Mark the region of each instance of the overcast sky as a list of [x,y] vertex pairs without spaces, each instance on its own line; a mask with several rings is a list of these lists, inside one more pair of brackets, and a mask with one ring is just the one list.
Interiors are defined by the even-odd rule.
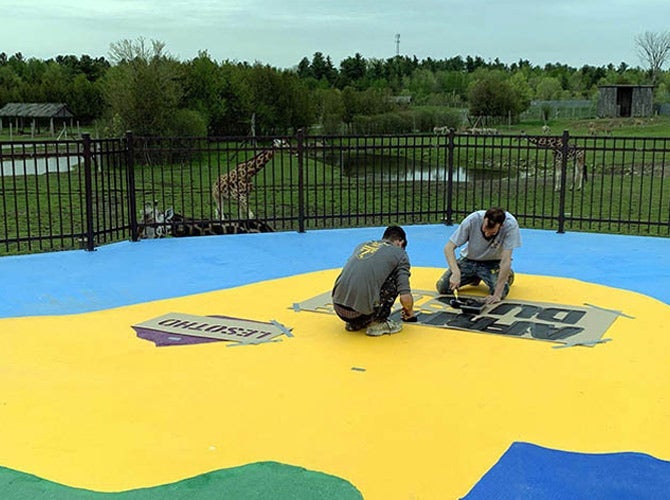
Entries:
[[53,0],[0,0],[0,51],[10,56],[20,51],[25,58],[47,59],[67,54],[109,58],[109,44],[126,39],[134,41],[140,38],[165,42],[167,52],[182,61],[193,59],[201,51],[207,51],[214,60],[255,61],[281,68],[295,67],[303,57],[311,58],[316,51],[329,56],[336,68],[343,59],[359,53],[366,59],[386,59],[399,53],[410,57],[444,59],[456,56],[479,56],[488,61],[496,58],[507,64],[523,59],[539,65],[557,62],[576,67],[626,63],[631,66],[648,66],[638,58],[634,37],[646,31],[663,32],[670,29],[670,0],[290,0]]

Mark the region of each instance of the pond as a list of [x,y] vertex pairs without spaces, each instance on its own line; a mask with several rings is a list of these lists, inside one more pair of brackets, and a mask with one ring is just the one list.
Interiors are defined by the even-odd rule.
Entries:
[[[387,181],[406,182],[446,182],[448,178],[448,168],[443,165],[438,165],[423,161],[416,161],[403,157],[377,154],[360,153],[343,157],[341,163],[344,176],[362,178],[377,175],[381,172],[382,178]],[[453,182],[462,183],[478,180],[498,179],[510,175],[510,172],[491,168],[479,168],[455,166],[453,172]]]

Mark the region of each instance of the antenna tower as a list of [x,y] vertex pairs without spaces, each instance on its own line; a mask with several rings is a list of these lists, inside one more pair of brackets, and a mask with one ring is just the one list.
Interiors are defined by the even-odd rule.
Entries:
[[396,52],[396,56],[399,56],[399,50],[400,38],[400,34],[396,34],[395,36]]

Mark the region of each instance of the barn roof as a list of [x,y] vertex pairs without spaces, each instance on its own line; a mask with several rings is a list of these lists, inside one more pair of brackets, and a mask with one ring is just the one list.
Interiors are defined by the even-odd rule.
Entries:
[[13,117],[40,118],[70,118],[74,116],[65,103],[9,103],[0,109],[0,117]]

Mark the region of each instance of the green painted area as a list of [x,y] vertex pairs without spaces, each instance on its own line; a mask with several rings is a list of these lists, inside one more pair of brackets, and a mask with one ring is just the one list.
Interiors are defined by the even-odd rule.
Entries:
[[78,500],[82,499],[107,500],[113,499],[152,500],[169,498],[171,500],[209,500],[216,498],[253,500],[268,499],[315,500],[319,499],[336,500],[359,500],[363,498],[360,492],[350,483],[334,476],[301,468],[274,462],[261,462],[233,468],[218,470],[166,485],[119,492],[98,492],[65,486],[28,474],[5,468],[0,466],[0,488],[3,500]]

